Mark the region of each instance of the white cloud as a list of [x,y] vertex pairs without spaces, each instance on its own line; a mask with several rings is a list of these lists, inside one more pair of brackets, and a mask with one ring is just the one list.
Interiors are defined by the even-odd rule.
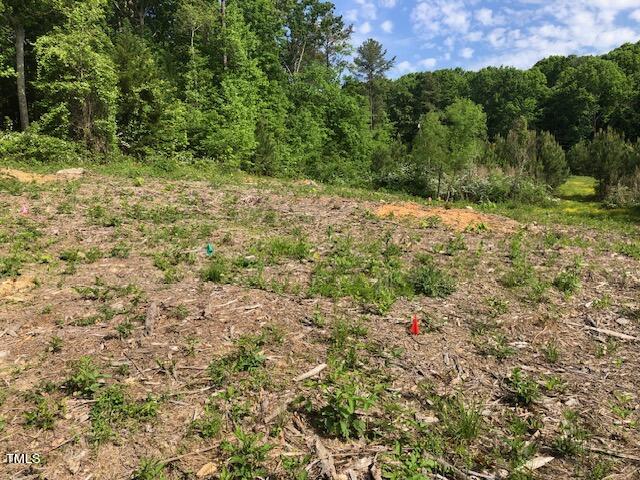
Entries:
[[446,2],[441,7],[443,18],[443,23],[448,26],[454,31],[459,32],[466,32],[469,27],[469,14],[462,3],[454,2]]
[[420,60],[418,63],[421,67],[426,68],[432,68],[437,64],[437,60],[434,58],[427,58]]
[[382,23],[380,26],[383,31],[387,33],[392,33],[393,29],[393,22],[389,20],[387,20],[383,22]]
[[476,18],[482,25],[488,26],[492,25],[494,21],[493,16],[493,10],[486,8],[482,8],[474,13]]
[[358,20],[358,10],[356,9],[350,9],[345,12],[344,17],[348,22],[354,22]]
[[462,58],[469,59],[473,57],[474,51],[472,48],[466,47],[465,49],[464,47],[460,53],[460,54]]
[[459,33],[466,33],[470,26],[470,15],[465,5],[462,1],[434,0],[422,0],[416,4],[411,13],[410,18],[416,32],[420,33],[424,38],[431,38],[442,32]]
[[402,61],[397,64],[394,69],[397,73],[401,75],[407,73],[412,72],[416,70],[415,66],[410,62],[408,61]]
[[[424,57],[435,57],[445,63],[452,61],[468,67],[479,68],[487,64],[508,65],[527,68],[545,56],[577,54],[601,54],[626,42],[637,42],[640,38],[640,0],[512,0],[508,2],[489,2],[481,0],[414,0],[409,18],[415,35],[409,38],[425,52]],[[374,2],[380,7],[388,3],[399,4],[396,0],[352,0],[361,5]],[[424,68],[433,68],[417,58],[412,57],[413,66]],[[398,23],[393,29],[399,32],[401,27]],[[381,31],[387,31],[381,23]]]
[[356,4],[360,5],[358,6],[359,17],[365,20],[375,20],[377,17],[377,8],[374,3],[367,0],[356,0]]
[[359,26],[355,29],[357,33],[365,35],[371,32],[372,28],[369,22],[364,22]]
[[387,8],[391,8],[395,7],[397,0],[378,0],[379,5],[382,7]]
[[474,32],[470,32],[464,37],[466,41],[473,42],[477,42],[483,39],[483,32],[479,31],[472,31]]

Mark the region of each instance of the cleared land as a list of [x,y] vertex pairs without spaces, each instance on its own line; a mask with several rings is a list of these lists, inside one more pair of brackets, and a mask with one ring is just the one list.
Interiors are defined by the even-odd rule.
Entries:
[[[399,479],[444,478],[634,479],[640,477],[640,248],[636,212],[604,210],[589,201],[589,179],[573,178],[560,193],[565,198],[549,209],[483,205],[481,209],[410,203],[392,196],[254,179],[199,181],[123,177],[91,173],[77,179],[0,177],[0,452],[40,452],[40,465],[0,465],[0,478],[97,479],[134,478],[348,478]],[[420,320],[421,335],[409,334],[412,316]]]

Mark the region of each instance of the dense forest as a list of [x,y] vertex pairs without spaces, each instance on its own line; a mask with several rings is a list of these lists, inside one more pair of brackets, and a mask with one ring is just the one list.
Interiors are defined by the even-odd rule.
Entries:
[[387,77],[395,62],[380,43],[371,39],[354,49],[351,44],[352,29],[327,1],[313,0],[0,0],[0,158],[45,161],[87,157],[103,162],[123,155],[169,167],[175,162],[210,161],[227,168],[267,175],[311,178],[329,182],[384,188],[449,199],[540,201],[571,172],[596,176],[600,198],[615,206],[640,203],[640,44],[626,44],[603,56],[551,56],[525,71],[509,67],[489,67],[476,72],[453,69],[408,74],[393,81]]

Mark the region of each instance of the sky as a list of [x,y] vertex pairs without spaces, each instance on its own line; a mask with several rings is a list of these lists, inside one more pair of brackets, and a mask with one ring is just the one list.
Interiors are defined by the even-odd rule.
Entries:
[[476,70],[489,65],[504,65],[527,68],[548,55],[591,54],[604,53],[626,42],[640,41],[640,0],[518,0],[506,1],[484,0],[333,0],[338,14],[342,15],[346,23],[354,26],[353,42],[356,46],[369,37],[382,42],[390,56],[396,55],[396,65],[389,75],[393,78],[410,72],[455,67]]

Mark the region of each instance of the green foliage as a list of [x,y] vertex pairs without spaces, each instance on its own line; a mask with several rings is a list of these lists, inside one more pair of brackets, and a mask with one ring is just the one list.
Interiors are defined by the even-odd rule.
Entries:
[[73,394],[77,394],[90,399],[101,386],[101,381],[104,377],[99,370],[90,356],[82,356],[79,360],[75,362],[70,378],[66,381],[66,388]]
[[224,257],[219,255],[215,255],[204,268],[201,273],[202,280],[210,282],[221,283],[225,281],[229,272],[228,260]]
[[420,120],[420,129],[413,143],[411,163],[410,188],[417,194],[440,197],[444,193],[447,199],[455,196],[459,188],[457,184],[461,175],[469,170],[472,164],[481,154],[486,133],[486,117],[481,107],[466,99],[460,99],[451,104],[443,113],[435,112],[428,113]]
[[377,392],[363,392],[363,387],[357,384],[355,377],[339,372],[333,376],[331,382],[322,386],[324,405],[320,411],[320,417],[323,427],[327,434],[339,437],[343,439],[359,438],[364,435],[367,424],[362,418],[362,413],[371,408],[377,402]]
[[263,465],[266,459],[266,455],[273,447],[267,443],[261,443],[262,434],[252,434],[244,432],[239,426],[234,432],[236,438],[235,442],[224,441],[221,446],[223,451],[228,455],[226,462],[220,474],[220,480],[252,480],[259,477],[264,477],[267,472]]
[[506,378],[506,385],[515,403],[526,406],[530,405],[540,397],[539,386],[536,381],[529,378],[518,368],[514,368],[511,373],[510,377]]
[[63,410],[62,405],[57,402],[53,399],[38,394],[35,399],[36,405],[34,409],[24,413],[25,420],[25,424],[30,427],[45,430],[53,430],[56,420],[62,416]]
[[348,237],[340,237],[332,239],[331,249],[325,258],[316,264],[313,274],[309,293],[313,295],[319,295],[335,298],[349,296],[372,306],[377,310],[382,312],[387,311],[399,296],[410,296],[413,292],[406,274],[403,270],[403,263],[400,258],[401,251],[387,236],[384,240],[362,245],[355,246],[352,239]]
[[139,422],[148,420],[157,416],[158,406],[158,402],[155,398],[151,397],[141,401],[133,401],[127,398],[123,387],[116,384],[105,388],[96,393],[95,398],[95,402],[92,406],[89,415],[91,423],[91,435],[92,441],[98,444],[103,443],[115,437],[116,433],[114,429],[131,421]]
[[32,131],[16,133],[0,132],[0,158],[20,162],[40,162],[44,163],[61,162],[77,162],[80,158],[81,149],[75,144],[66,140],[43,134]]
[[390,480],[422,480],[426,478],[425,474],[431,472],[436,472],[441,469],[440,465],[433,459],[420,450],[412,450],[408,452],[404,451],[402,444],[396,442],[392,454],[381,456],[382,462],[382,466],[383,478]]
[[505,135],[517,119],[523,117],[530,123],[535,123],[541,112],[541,105],[546,98],[548,91],[544,74],[535,67],[525,72],[512,67],[489,67],[481,70],[476,74],[472,76],[470,83],[471,99],[482,106],[487,115],[487,119],[490,126],[488,134],[493,138],[498,135]]
[[138,467],[132,475],[131,480],[166,480],[166,476],[164,472],[165,466],[162,461],[152,458],[142,458]]
[[269,337],[264,334],[255,336],[249,335],[240,337],[236,343],[236,349],[227,355],[213,360],[208,367],[207,371],[211,381],[215,386],[222,386],[233,373],[244,372],[252,372],[262,367],[266,360],[261,349]]
[[560,291],[568,295],[575,293],[580,287],[580,280],[578,272],[573,268],[562,271],[558,274],[553,281],[553,285]]
[[560,434],[553,440],[553,447],[556,452],[563,456],[570,457],[579,454],[583,451],[585,441],[587,437],[587,432],[581,425],[579,415],[574,411],[568,410],[563,413],[563,419],[560,426]]
[[201,417],[191,422],[189,427],[190,431],[203,438],[213,438],[218,435],[222,427],[223,418],[218,406],[210,400],[205,406],[204,411]]
[[97,152],[107,152],[115,142],[116,125],[115,121],[118,95],[116,68],[109,54],[113,44],[103,28],[106,0],[91,0],[72,4],[67,10],[65,23],[39,38],[35,47],[38,64],[38,87],[43,94],[45,103],[52,108],[40,119],[42,131],[83,141],[86,146]]
[[445,297],[453,293],[456,289],[454,279],[448,274],[436,266],[432,258],[428,256],[420,256],[418,265],[411,271],[411,281],[414,291],[419,294],[423,294],[430,297]]

